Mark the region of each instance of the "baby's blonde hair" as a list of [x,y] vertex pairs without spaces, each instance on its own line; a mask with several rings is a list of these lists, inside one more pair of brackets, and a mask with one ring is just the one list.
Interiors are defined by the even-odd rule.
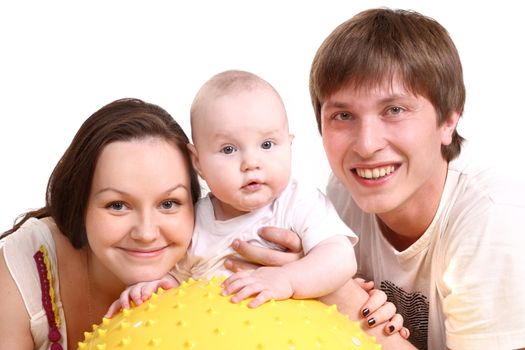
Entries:
[[197,93],[193,101],[190,111],[190,117],[192,138],[195,142],[195,121],[201,114],[202,107],[207,103],[220,97],[232,94],[259,89],[271,89],[283,104],[282,99],[276,89],[270,83],[253,73],[240,70],[228,70],[217,74],[204,83]]

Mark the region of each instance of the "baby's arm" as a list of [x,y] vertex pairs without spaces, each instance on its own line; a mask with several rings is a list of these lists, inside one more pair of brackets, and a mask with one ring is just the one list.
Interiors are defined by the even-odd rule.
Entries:
[[329,238],[321,242],[309,251],[307,255],[296,261],[286,264],[281,267],[262,267],[252,271],[244,271],[238,272],[231,276],[223,283],[225,295],[235,294],[232,298],[232,302],[238,302],[255,294],[255,298],[247,306],[256,307],[270,299],[282,300],[292,297],[296,299],[316,298],[330,293],[342,286],[355,274],[357,267],[353,247],[348,237],[340,235]]
[[127,309],[130,307],[129,301],[131,300],[135,305],[139,305],[150,298],[151,295],[160,288],[167,289],[173,288],[179,285],[178,281],[169,272],[165,276],[158,280],[142,282],[137,283],[126,288],[121,294],[119,298],[114,302],[111,305],[104,317],[109,318],[119,310],[122,308]]

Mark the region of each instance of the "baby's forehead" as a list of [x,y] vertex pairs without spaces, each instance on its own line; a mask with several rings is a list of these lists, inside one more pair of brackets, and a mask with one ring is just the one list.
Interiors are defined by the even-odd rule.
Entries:
[[208,101],[208,103],[212,103],[217,100],[225,97],[234,99],[243,95],[249,95],[257,97],[263,97],[267,99],[274,99],[281,100],[281,97],[273,87],[264,81],[251,81],[246,83],[233,84],[226,86],[212,86],[208,93],[208,97],[203,99]]

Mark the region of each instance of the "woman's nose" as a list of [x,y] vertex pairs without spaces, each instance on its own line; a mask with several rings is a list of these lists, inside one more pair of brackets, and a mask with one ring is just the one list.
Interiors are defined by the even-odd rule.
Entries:
[[149,242],[154,240],[158,237],[159,233],[159,226],[155,219],[154,214],[148,213],[140,215],[135,226],[132,231],[131,236],[133,239],[145,242]]

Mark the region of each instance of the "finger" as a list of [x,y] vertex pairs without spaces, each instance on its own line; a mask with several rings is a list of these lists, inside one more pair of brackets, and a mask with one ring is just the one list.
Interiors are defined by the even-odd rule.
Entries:
[[363,278],[356,277],[355,279],[354,277],[354,281],[360,286],[362,286],[362,284],[366,282]]
[[121,309],[121,304],[119,300],[115,300],[110,306],[108,310],[104,316],[106,318],[110,318]]
[[245,271],[241,271],[231,275],[227,278],[221,283],[221,286],[226,287],[227,287],[235,281],[241,278],[249,277],[248,276],[252,273]]
[[161,279],[159,285],[158,283],[157,289],[158,291],[158,288],[162,288],[165,290],[166,290],[177,287],[179,286],[179,282],[174,278],[169,278],[171,279]]
[[121,293],[121,294],[118,301],[120,302],[121,308],[125,309],[129,309],[130,308],[129,299],[130,298],[128,288]]
[[291,252],[299,253],[303,251],[302,247],[302,243],[300,237],[293,231],[276,227],[268,226],[260,229],[258,233],[260,237],[266,240],[281,246],[285,248]]
[[268,290],[262,290],[255,298],[248,303],[248,307],[253,308],[255,308],[263,304],[269,300],[272,299],[271,294]]
[[399,332],[402,338],[403,337],[404,339],[408,339],[410,335],[410,332],[408,328],[404,327],[399,331]]
[[245,241],[235,240],[232,244],[232,248],[245,259],[253,263],[268,266],[281,266],[299,259],[302,257],[302,253],[284,252],[278,251],[249,244]]
[[237,303],[241,302],[243,300],[256,294],[260,294],[263,290],[264,289],[261,283],[249,283],[245,285],[231,298],[232,302]]
[[[129,296],[126,300],[126,302],[131,299],[135,305],[139,305],[143,303],[142,294],[142,284],[138,284],[129,289]],[[121,301],[123,301],[123,298],[121,294]]]
[[252,263],[245,260],[236,258],[232,256],[228,256],[224,263],[225,268],[233,272],[246,271],[252,271],[260,267],[261,267],[261,265]]
[[378,324],[381,324],[390,320],[395,315],[396,309],[393,303],[387,302],[380,308],[367,317],[367,323],[369,327],[372,327]]
[[229,283],[223,290],[222,295],[228,295],[235,294],[239,293],[240,290],[246,286],[254,282],[252,278],[239,278],[229,282]]
[[365,280],[360,278],[356,278],[355,280],[360,287],[368,293],[372,290],[374,289],[374,282],[372,281],[365,281]]
[[400,331],[403,327],[403,319],[402,315],[398,314],[395,314],[390,321],[386,323],[384,328],[385,334],[390,335]]
[[[380,290],[374,289],[368,292],[370,297],[363,306],[361,310],[364,317],[368,317],[369,315],[373,313],[384,305],[387,299],[386,294]],[[386,319],[389,319],[395,315],[395,309],[390,316]]]
[[141,291],[141,300],[144,301],[148,300],[154,292],[156,292],[160,283],[148,283],[144,285]]

